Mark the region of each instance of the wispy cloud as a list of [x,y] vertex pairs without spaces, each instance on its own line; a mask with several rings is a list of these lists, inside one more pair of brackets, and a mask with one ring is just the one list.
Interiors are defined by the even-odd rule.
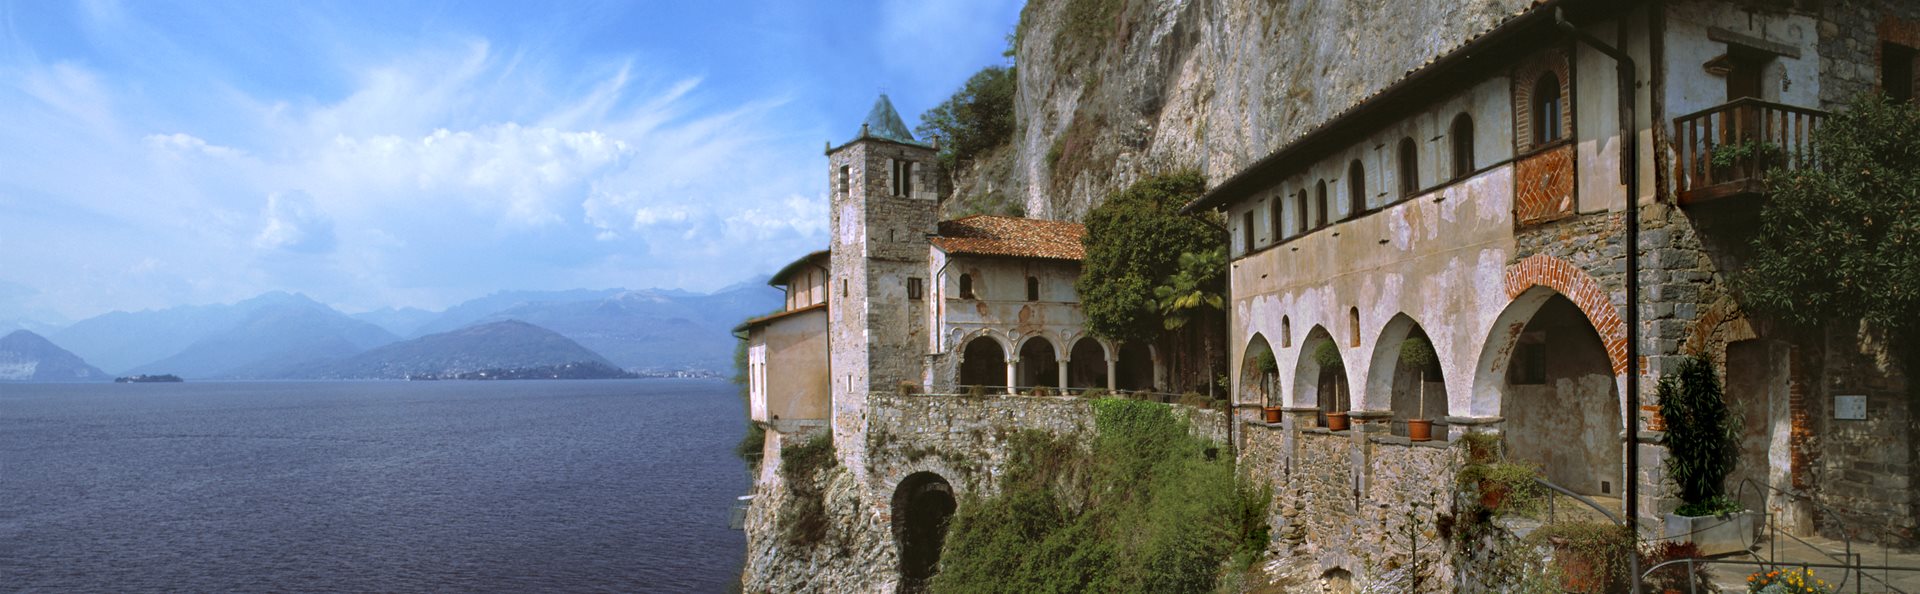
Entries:
[[[591,286],[679,286],[698,290],[728,284],[824,245],[827,220],[820,130],[845,128],[820,121],[821,91],[780,72],[781,85],[754,87],[733,71],[682,64],[666,51],[585,49],[589,42],[558,37],[520,38],[489,27],[453,27],[427,35],[367,33],[363,16],[273,15],[248,4],[182,10],[210,22],[240,26],[186,31],[139,5],[97,0],[70,7],[36,6],[22,21],[16,4],[0,2],[1,46],[25,48],[0,57],[0,230],[0,281],[38,288],[24,298],[76,317],[120,309],[239,299],[270,289],[297,290],[346,307],[439,306],[498,289]],[[1009,23],[966,24],[967,2],[891,3],[882,6],[882,44],[908,36],[938,63],[926,77],[948,87],[980,65],[943,54],[964,44],[996,48]],[[872,95],[864,89],[830,101],[855,121]],[[963,44],[938,39],[977,34],[988,41]],[[508,5],[471,10],[512,16]]]

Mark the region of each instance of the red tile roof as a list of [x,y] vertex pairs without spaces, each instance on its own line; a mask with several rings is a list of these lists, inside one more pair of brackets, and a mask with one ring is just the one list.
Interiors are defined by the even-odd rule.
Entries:
[[934,246],[949,254],[1049,259],[1078,261],[1084,258],[1082,239],[1086,232],[1083,225],[1069,222],[987,215],[976,215],[939,223],[938,235],[929,239]]

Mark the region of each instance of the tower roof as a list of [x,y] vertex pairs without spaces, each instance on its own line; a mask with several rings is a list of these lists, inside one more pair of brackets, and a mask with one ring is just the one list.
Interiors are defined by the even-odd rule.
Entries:
[[851,140],[840,146],[864,139],[875,139],[921,147],[932,148],[927,144],[916,140],[895,109],[887,95],[883,93],[879,96],[863,122],[860,132]]

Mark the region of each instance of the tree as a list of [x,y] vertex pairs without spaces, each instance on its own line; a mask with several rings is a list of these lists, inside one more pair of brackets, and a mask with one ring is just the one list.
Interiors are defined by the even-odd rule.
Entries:
[[1811,142],[1813,159],[1792,170],[1773,169],[1766,179],[1771,197],[1761,206],[1760,227],[1752,242],[1754,257],[1737,279],[1749,305],[1791,323],[1814,326],[1863,320],[1898,337],[1894,344],[1906,346],[1907,373],[1915,373],[1913,340],[1920,332],[1920,283],[1920,111],[1911,104],[1890,102],[1877,95],[1865,95],[1852,102],[1848,109],[1834,114],[1814,132]]
[[1017,80],[1015,67],[1006,66],[989,66],[971,76],[954,95],[923,114],[915,131],[924,140],[937,141],[941,149],[938,157],[942,167],[949,171],[969,162],[982,153],[1012,141],[1015,125],[1014,103]]
[[[1156,288],[1174,282],[1190,284],[1190,289],[1208,287],[1218,296],[1225,273],[1225,257],[1189,259],[1195,268],[1182,274],[1181,255],[1201,255],[1224,248],[1227,231],[1201,214],[1182,214],[1178,209],[1204,192],[1205,180],[1198,172],[1186,171],[1146,178],[1111,196],[1087,215],[1083,271],[1076,287],[1092,333],[1119,342],[1151,343],[1160,337],[1170,320],[1156,296]],[[1199,340],[1214,339],[1209,331],[1220,325],[1210,319],[1219,317],[1217,307],[1208,312],[1174,307],[1175,316],[1199,315],[1200,331],[1191,333]],[[1210,273],[1202,271],[1203,264],[1217,269]],[[1191,350],[1185,343],[1174,351]]]

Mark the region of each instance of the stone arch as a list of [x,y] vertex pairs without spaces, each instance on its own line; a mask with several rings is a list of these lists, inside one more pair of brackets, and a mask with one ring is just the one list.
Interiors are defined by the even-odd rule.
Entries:
[[1501,417],[1500,431],[1509,456],[1541,465],[1548,480],[1584,495],[1617,496],[1621,492],[1624,429],[1623,378],[1613,358],[1613,347],[1592,321],[1591,315],[1572,299],[1547,286],[1534,285],[1523,290],[1496,319],[1475,369],[1472,410],[1476,417]]
[[991,333],[982,332],[974,334],[962,343],[957,384],[963,386],[1006,387],[1006,367],[1009,351],[1003,338]]
[[898,593],[921,593],[930,579],[936,574],[949,522],[957,509],[958,500],[949,481],[939,474],[923,471],[911,474],[902,479],[894,490],[891,503],[891,527],[900,563],[900,585]]
[[1324,412],[1341,412],[1353,408],[1351,402],[1336,402],[1340,396],[1337,392],[1348,384],[1344,372],[1324,368],[1314,355],[1324,343],[1330,345],[1338,352],[1339,346],[1332,333],[1323,326],[1316,324],[1299,343],[1290,406],[1299,407],[1318,407]]
[[1069,352],[1068,388],[1098,388],[1102,389],[1107,388],[1108,362],[1112,357],[1112,352],[1105,342],[1091,336],[1083,335],[1073,342]]
[[1260,363],[1263,353],[1271,362],[1277,354],[1263,334],[1255,333],[1243,350],[1242,360],[1237,371],[1239,378],[1238,384],[1240,391],[1234,402],[1275,406],[1281,406],[1283,401],[1281,395],[1278,363],[1274,360],[1274,369],[1262,371]]
[[[1521,305],[1521,296],[1534,286],[1547,287],[1571,300],[1586,316],[1589,322],[1601,337],[1615,374],[1622,375],[1630,368],[1625,358],[1626,345],[1625,326],[1608,293],[1597,280],[1570,262],[1563,259],[1543,254],[1535,254],[1508,266],[1505,273],[1505,291],[1512,302],[1496,321],[1495,329],[1501,328],[1500,322],[1508,320],[1516,305]],[[1546,297],[1540,297],[1519,319],[1529,318]]]
[[1017,367],[1016,379],[1018,386],[1026,388],[1041,387],[1057,388],[1059,384],[1059,373],[1058,362],[1064,356],[1055,342],[1044,335],[1036,333],[1023,338],[1015,360]]
[[1426,334],[1422,325],[1405,313],[1396,313],[1383,327],[1374,343],[1362,398],[1365,402],[1359,408],[1366,410],[1391,410],[1394,414],[1394,432],[1402,432],[1406,419],[1419,418],[1438,420],[1448,414],[1448,402],[1437,351],[1432,365],[1417,369],[1402,362],[1402,346],[1406,341],[1416,339],[1425,340],[1436,352],[1440,345],[1434,344]]

